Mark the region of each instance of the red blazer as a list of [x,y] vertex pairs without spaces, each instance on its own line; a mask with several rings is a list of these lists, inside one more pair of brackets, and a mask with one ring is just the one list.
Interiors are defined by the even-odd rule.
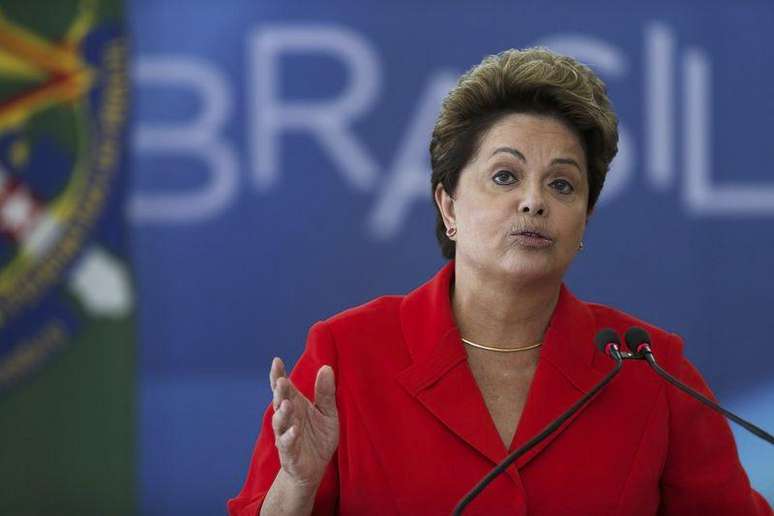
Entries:
[[[705,394],[712,395],[695,368],[683,357],[681,338],[608,307],[580,302],[563,286],[548,331],[523,413],[510,448],[504,447],[469,368],[448,298],[454,270],[452,261],[430,281],[408,295],[382,297],[313,325],[306,348],[290,376],[299,389],[311,398],[317,369],[329,363],[336,373],[341,442],[317,493],[314,514],[423,515],[450,514],[457,501],[511,451],[525,443],[587,392],[615,365],[594,347],[593,340],[597,330],[608,326],[622,333],[633,324],[649,330],[655,355],[661,366]],[[751,486],[740,464],[732,434],[725,419],[663,381],[642,361],[627,361],[619,375],[583,409],[497,479],[467,508],[465,514],[554,515],[772,515],[771,507]],[[279,468],[268,407],[243,491],[227,503],[230,515],[255,515]]]

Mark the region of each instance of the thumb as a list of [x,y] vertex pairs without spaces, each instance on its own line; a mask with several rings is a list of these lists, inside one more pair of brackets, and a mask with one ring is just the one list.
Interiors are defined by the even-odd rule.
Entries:
[[318,371],[315,383],[315,404],[322,413],[327,416],[335,416],[337,412],[335,390],[335,382],[333,369],[329,365],[324,365]]

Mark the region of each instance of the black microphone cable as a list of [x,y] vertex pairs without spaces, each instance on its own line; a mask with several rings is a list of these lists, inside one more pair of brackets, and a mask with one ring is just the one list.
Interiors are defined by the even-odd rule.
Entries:
[[753,434],[771,444],[774,444],[774,436],[753,424],[747,421],[724,408],[710,399],[684,384],[660,367],[657,363],[650,347],[650,337],[646,330],[639,327],[630,327],[625,334],[625,340],[630,350],[634,353],[636,358],[643,358],[647,361],[654,371],[671,384],[699,401],[727,417]]
[[614,330],[607,328],[598,332],[595,338],[595,343],[600,350],[615,360],[615,368],[609,373],[590,391],[574,404],[564,413],[548,425],[537,435],[511,453],[493,469],[470,491],[458,503],[453,512],[454,516],[461,515],[464,508],[468,505],[499,475],[507,469],[510,465],[540,442],[558,429],[565,421],[579,410],[588,402],[617,375],[622,366],[622,357],[620,351],[620,337]]

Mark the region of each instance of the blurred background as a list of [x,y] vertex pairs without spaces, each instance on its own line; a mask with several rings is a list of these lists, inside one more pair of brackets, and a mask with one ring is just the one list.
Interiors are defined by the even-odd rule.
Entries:
[[[269,393],[267,378],[271,357],[278,354],[292,364],[299,356],[311,323],[379,295],[407,292],[431,276],[444,263],[435,242],[427,146],[440,101],[461,73],[489,54],[511,47],[545,46],[590,64],[606,82],[620,119],[620,148],[581,252],[566,280],[580,298],[609,304],[683,335],[688,353],[724,405],[770,431],[774,428],[773,322],[774,176],[771,158],[774,4],[765,1],[593,2],[333,1],[328,2],[164,0],[1,0],[0,15],[0,514],[224,514],[226,500],[240,490]],[[754,486],[774,503],[774,450],[734,427],[741,458]]]

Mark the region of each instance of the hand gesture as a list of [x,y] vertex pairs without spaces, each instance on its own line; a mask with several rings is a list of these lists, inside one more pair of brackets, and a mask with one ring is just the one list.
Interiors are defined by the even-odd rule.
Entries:
[[339,424],[336,404],[334,372],[330,366],[324,365],[317,372],[314,390],[314,403],[305,397],[286,376],[284,364],[280,358],[273,358],[270,374],[270,383],[273,393],[273,407],[275,412],[272,419],[276,447],[278,451],[281,467],[298,485],[316,488],[323,476],[324,472],[338,445],[339,435]]

